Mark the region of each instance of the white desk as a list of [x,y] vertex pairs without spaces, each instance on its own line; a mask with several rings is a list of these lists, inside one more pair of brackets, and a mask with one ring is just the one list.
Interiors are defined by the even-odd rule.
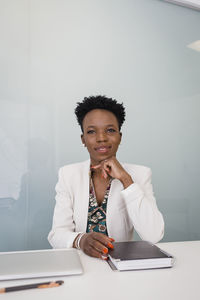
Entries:
[[[70,276],[56,279],[61,279],[65,281],[64,285],[56,288],[38,289],[9,293],[0,295],[0,299],[31,300],[91,300],[121,300],[125,299],[138,300],[187,300],[196,300],[200,299],[200,241],[195,241],[191,242],[160,243],[159,245],[162,249],[167,251],[176,257],[175,267],[168,269],[145,270],[139,271],[128,271],[124,272],[112,271],[106,261],[102,261],[97,259],[86,256],[84,253],[80,252],[80,257],[83,265],[84,271],[83,275]],[[4,287],[19,284],[25,284],[45,281],[46,279],[28,280],[9,281],[0,282],[0,287]]]

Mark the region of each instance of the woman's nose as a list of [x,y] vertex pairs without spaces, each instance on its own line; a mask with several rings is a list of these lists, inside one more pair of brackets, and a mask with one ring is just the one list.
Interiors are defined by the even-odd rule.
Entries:
[[106,133],[102,132],[98,133],[96,137],[98,143],[99,142],[103,142],[107,141],[107,137]]

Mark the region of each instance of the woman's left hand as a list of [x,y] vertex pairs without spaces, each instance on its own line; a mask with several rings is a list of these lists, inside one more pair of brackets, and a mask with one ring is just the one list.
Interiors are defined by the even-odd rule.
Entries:
[[116,158],[117,157],[113,156],[112,157],[103,161],[102,161],[97,165],[91,167],[91,168],[96,169],[100,168],[102,171],[102,175],[105,179],[106,178],[109,176],[111,176],[113,178],[120,180],[124,186],[124,188],[127,188],[131,183],[132,185],[133,181],[131,177],[125,170]]

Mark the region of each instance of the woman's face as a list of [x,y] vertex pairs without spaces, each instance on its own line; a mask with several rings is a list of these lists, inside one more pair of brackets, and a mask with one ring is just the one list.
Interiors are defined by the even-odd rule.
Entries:
[[117,150],[121,140],[121,134],[119,131],[119,125],[117,119],[113,113],[109,111],[102,109],[95,109],[89,112],[88,112],[83,120],[83,133],[81,137],[83,144],[85,144],[90,155],[91,163],[93,164],[97,164],[102,161],[116,155]]

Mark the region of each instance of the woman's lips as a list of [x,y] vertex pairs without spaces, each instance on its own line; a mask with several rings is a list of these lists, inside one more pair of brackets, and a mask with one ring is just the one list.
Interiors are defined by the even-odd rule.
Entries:
[[106,146],[102,146],[95,148],[96,151],[100,153],[105,153],[109,151],[111,147],[109,146],[110,147]]

